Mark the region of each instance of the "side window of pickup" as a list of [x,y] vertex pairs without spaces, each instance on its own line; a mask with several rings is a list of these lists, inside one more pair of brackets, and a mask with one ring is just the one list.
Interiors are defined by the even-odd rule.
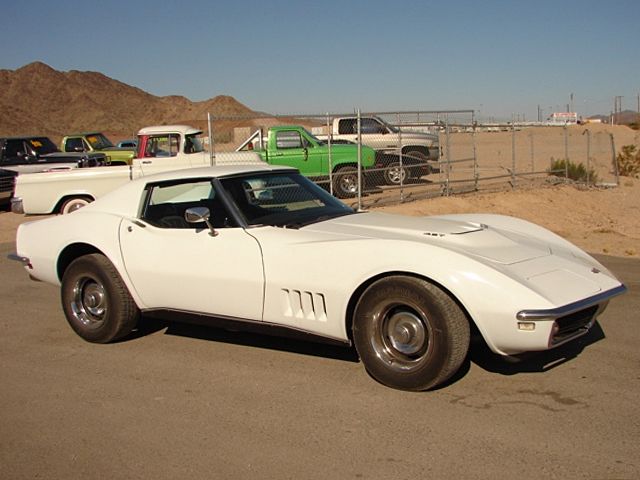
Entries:
[[85,151],[82,138],[70,138],[66,140],[65,147],[65,152],[80,152]]
[[151,136],[147,138],[144,153],[144,157],[171,157],[176,156],[179,150],[179,146],[180,136],[177,134],[169,134],[165,135]]
[[379,123],[379,122],[372,118],[361,118],[361,133],[366,134],[379,134],[387,132],[383,125]]
[[295,131],[280,131],[276,133],[276,148],[281,149],[288,149],[303,148],[303,144],[301,136],[299,132]]
[[357,133],[357,120],[348,118],[349,119],[340,119],[338,125],[338,134],[345,134],[349,135]]
[[5,158],[8,160],[14,160],[18,158],[18,157],[22,157],[25,153],[24,142],[21,140],[7,140],[5,148]]

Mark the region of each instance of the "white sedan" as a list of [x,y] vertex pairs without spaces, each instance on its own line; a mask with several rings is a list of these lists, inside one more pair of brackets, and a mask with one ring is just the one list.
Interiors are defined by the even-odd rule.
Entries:
[[289,167],[221,166],[170,172],[133,181],[72,214],[20,225],[17,235],[17,253],[11,257],[20,260],[33,278],[61,286],[62,307],[71,328],[86,341],[106,343],[129,335],[140,315],[159,316],[232,328],[259,327],[270,333],[298,333],[310,339],[321,339],[354,345],[368,373],[386,386],[409,390],[425,390],[443,383],[458,370],[468,351],[471,332],[479,332],[491,351],[505,356],[554,348],[585,334],[612,298],[626,289],[607,269],[583,251],[549,231],[521,219],[487,214],[437,216],[420,218],[354,211]]

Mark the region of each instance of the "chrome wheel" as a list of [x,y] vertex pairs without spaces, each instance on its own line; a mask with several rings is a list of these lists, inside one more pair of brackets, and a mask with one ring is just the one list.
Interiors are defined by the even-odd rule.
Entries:
[[428,354],[431,334],[426,316],[410,306],[402,304],[384,306],[374,319],[374,326],[372,330],[371,345],[377,356],[392,369],[400,371],[408,371],[415,367],[424,356]]
[[391,163],[387,168],[385,172],[386,183],[392,185],[399,185],[402,183],[406,182],[407,176],[407,169],[403,166],[401,167],[399,163]]
[[99,328],[103,324],[107,311],[107,296],[104,287],[94,279],[89,277],[82,277],[77,280],[73,290],[73,299],[70,306],[72,313],[76,320],[86,327],[91,328]]

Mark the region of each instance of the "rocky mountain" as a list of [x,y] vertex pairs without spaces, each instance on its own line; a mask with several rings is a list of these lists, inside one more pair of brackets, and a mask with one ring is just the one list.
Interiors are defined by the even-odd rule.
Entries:
[[97,72],[58,71],[41,62],[34,62],[16,70],[0,70],[0,136],[45,134],[56,140],[68,133],[93,130],[102,131],[115,138],[131,137],[140,127],[157,124],[186,123],[203,129],[206,125],[207,111],[216,116],[250,116],[253,112],[230,96],[219,96],[200,102],[194,102],[182,96],[154,96],[138,88],[127,85]]

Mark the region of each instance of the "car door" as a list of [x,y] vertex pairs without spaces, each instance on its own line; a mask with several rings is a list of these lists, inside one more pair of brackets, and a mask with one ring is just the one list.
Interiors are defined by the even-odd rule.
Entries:
[[[262,320],[264,276],[261,252],[256,240],[235,223],[224,207],[210,180],[187,181],[150,185],[147,190],[145,204],[140,218],[122,221],[120,239],[125,268],[145,308],[177,310],[253,320]],[[214,226],[215,234],[204,224],[188,224],[184,218],[185,209],[195,206],[205,206],[211,210],[210,223]]]
[[281,130],[276,131],[275,146],[271,153],[273,155],[272,164],[291,166],[299,169],[301,173],[307,176],[317,176],[321,175],[323,171],[322,167],[323,155],[297,130]]

